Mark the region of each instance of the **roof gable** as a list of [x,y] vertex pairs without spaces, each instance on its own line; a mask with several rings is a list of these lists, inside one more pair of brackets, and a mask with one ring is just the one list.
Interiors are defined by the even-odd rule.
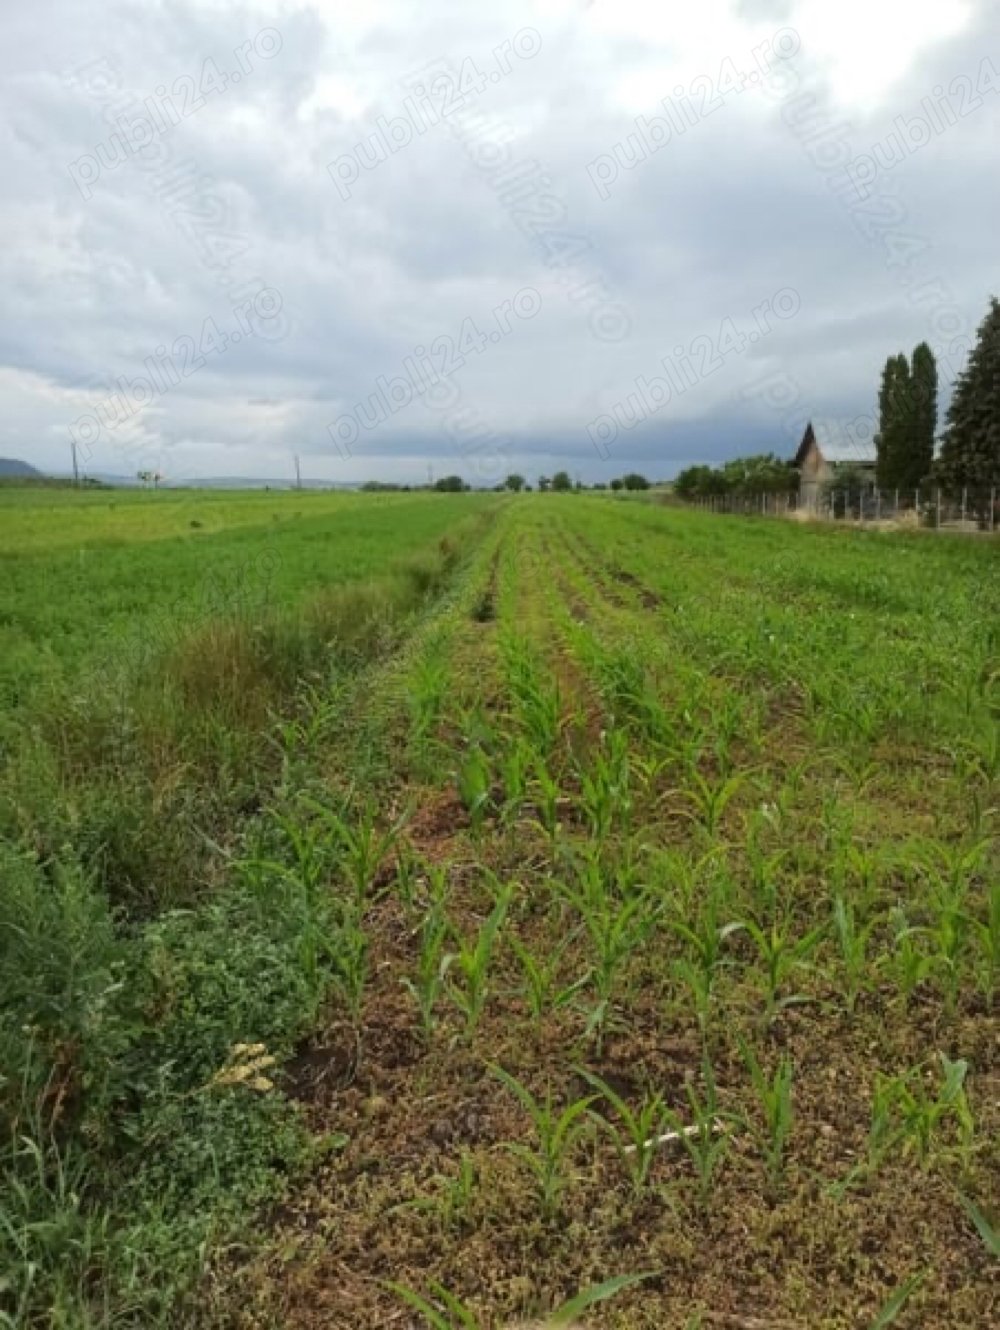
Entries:
[[822,459],[832,465],[849,464],[862,465],[874,465],[878,459],[874,441],[864,443],[852,440],[834,441],[820,443],[817,439],[811,420],[807,426],[793,462],[794,466],[801,466],[811,446],[815,445]]

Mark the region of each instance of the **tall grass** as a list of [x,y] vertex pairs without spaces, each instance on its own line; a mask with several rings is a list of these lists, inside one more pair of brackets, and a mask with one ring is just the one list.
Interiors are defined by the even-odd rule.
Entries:
[[209,620],[134,674],[16,729],[0,787],[0,1083],[0,1268],[15,1272],[0,1281],[0,1324],[75,1327],[172,1322],[208,1243],[282,1188],[284,1176],[305,1160],[311,1143],[272,1071],[314,1023],[321,1004],[334,993],[356,1018],[365,979],[367,944],[361,918],[377,863],[365,861],[353,807],[310,814],[289,782],[288,749],[318,730],[330,737],[326,700],[395,647],[442,588],[483,526],[477,518],[365,583],[325,589],[295,609],[274,606]]

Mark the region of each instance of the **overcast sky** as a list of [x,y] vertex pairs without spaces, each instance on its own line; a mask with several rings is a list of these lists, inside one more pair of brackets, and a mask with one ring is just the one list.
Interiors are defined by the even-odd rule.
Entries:
[[3,320],[0,336],[0,454],[65,472],[74,437],[84,470],[124,475],[152,467],[177,480],[214,476],[291,476],[297,453],[306,478],[415,480],[456,470],[476,484],[563,467],[589,481],[635,469],[666,478],[685,465],[768,448],[790,456],[807,417],[842,442],[867,441],[884,357],[925,339],[940,350],[947,383],[1000,283],[996,242],[1000,201],[1000,5],[966,0],[705,0],[692,4],[596,1],[328,0],[266,4],[157,0],[6,0],[0,20]]

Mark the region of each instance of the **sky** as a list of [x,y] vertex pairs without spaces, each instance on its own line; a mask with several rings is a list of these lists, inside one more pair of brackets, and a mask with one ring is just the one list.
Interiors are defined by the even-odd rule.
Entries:
[[629,0],[420,0],[289,0],[261,5],[232,0],[45,0],[8,4],[0,17],[0,257],[6,316],[0,329],[0,454],[65,474],[74,449],[83,472],[132,476],[151,469],[178,483],[214,477],[291,478],[357,481],[421,482],[455,472],[476,486],[565,469],[588,484],[634,470],[665,480],[685,466],[764,450],[791,457],[809,418],[820,436],[862,453],[873,436],[879,374],[886,357],[926,339],[939,355],[944,401],[999,283],[995,232],[1000,208],[1000,5],[991,0],[700,0],[696,6]]

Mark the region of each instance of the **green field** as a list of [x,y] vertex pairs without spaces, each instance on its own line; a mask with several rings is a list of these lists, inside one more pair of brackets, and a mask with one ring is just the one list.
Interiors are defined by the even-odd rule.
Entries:
[[995,1316],[1000,1116],[996,999],[1000,972],[1000,543],[987,539],[850,530],[711,515],[590,495],[86,494],[0,489],[0,1010],[0,1325],[35,1327],[502,1327],[618,1276],[641,1275],[586,1311],[587,1325],[627,1330],[987,1326]]

